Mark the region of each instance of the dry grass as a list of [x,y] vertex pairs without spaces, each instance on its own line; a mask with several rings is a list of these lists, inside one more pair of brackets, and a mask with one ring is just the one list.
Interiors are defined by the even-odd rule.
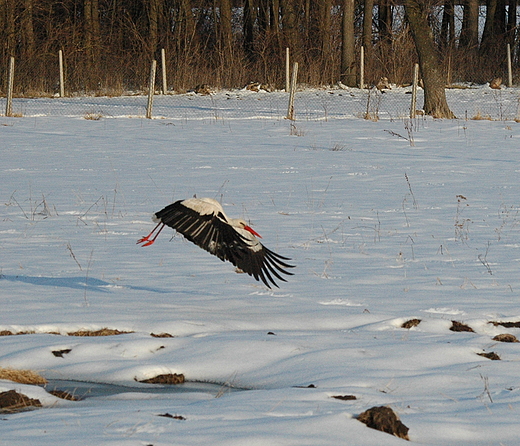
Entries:
[[67,333],[69,337],[70,336],[88,337],[89,336],[108,336],[126,334],[133,333],[133,331],[122,331],[115,329],[110,329],[105,327],[99,330],[79,330],[75,332],[71,332]]
[[103,116],[102,114],[98,113],[88,113],[84,115],[84,119],[89,120],[100,120]]
[[476,115],[471,118],[473,120],[487,120],[491,121],[493,120],[491,116],[489,115],[482,115],[480,111],[478,111]]
[[20,335],[31,334],[35,334],[35,331],[27,331],[13,332],[9,330],[2,330],[4,331],[0,331],[0,336],[5,336]]
[[7,413],[13,413],[22,411],[27,410],[32,407],[42,407],[41,403],[38,399],[34,399],[30,398],[23,394],[18,393],[14,390],[10,390],[8,391],[0,393],[0,412]]
[[38,385],[43,385],[47,383],[47,380],[36,372],[31,370],[20,370],[8,368],[4,368],[0,367],[0,379],[7,380],[23,384]]
[[181,384],[185,382],[185,377],[183,374],[179,374],[173,373],[175,374],[164,374],[158,375],[152,378],[141,380],[134,379],[140,383],[157,384],[168,384],[172,385]]

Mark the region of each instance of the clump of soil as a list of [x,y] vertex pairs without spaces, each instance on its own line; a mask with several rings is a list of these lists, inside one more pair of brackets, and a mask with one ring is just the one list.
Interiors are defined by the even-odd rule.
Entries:
[[122,331],[115,329],[110,329],[105,327],[99,330],[91,331],[93,330],[81,330],[74,332],[66,333],[70,336],[78,336],[82,337],[91,336],[108,336],[125,334],[134,333],[131,331]]
[[392,409],[386,406],[377,406],[369,409],[359,415],[357,419],[369,427],[404,439],[409,440],[408,434],[409,428],[402,423],[399,418]]
[[420,324],[421,320],[421,319],[414,318],[405,322],[401,325],[401,328],[408,329],[415,327]]
[[483,352],[481,353],[477,353],[477,355],[484,357],[491,360],[501,360],[500,356],[494,352]]
[[185,377],[183,374],[179,374],[173,373],[175,374],[163,374],[155,376],[155,377],[143,380],[135,380],[141,383],[158,384],[167,384],[172,385],[181,384],[185,382]]
[[31,407],[42,407],[41,403],[38,399],[34,399],[30,398],[23,394],[18,393],[14,390],[8,390],[10,391],[0,392],[0,412],[11,413],[26,410]]
[[465,324],[461,322],[457,321],[452,321],[452,325],[450,328],[451,331],[458,332],[473,332],[474,334],[474,330],[472,328]]
[[46,384],[47,380],[36,372],[29,370],[19,370],[8,368],[4,368],[0,367],[0,379],[8,380],[19,383],[23,384],[40,385]]
[[506,334],[500,334],[495,336],[492,340],[496,341],[501,342],[518,343],[519,342],[515,335],[504,333]]

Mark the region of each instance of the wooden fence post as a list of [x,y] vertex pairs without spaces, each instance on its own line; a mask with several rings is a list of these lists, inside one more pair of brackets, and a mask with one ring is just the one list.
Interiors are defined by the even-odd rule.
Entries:
[[294,120],[294,97],[296,89],[297,78],[298,70],[298,64],[299,63],[295,62],[293,68],[290,90],[289,102],[287,115],[287,119],[292,120]]
[[62,99],[65,95],[64,84],[64,70],[63,57],[63,53],[61,49],[60,49],[58,53],[59,59],[59,80],[60,96]]
[[512,71],[511,54],[511,50],[509,42],[507,45],[507,57],[508,77],[508,87],[512,87]]
[[411,119],[415,118],[416,114],[417,92],[419,73],[419,65],[415,63],[414,68],[413,76],[412,89],[412,96],[410,110],[410,117]]
[[5,116],[10,118],[12,115],[12,103],[14,84],[14,75],[15,59],[11,55],[9,62],[8,76],[7,93],[6,107]]
[[167,88],[167,78],[166,65],[165,48],[161,49],[161,58],[162,78],[162,86],[163,94],[167,94],[168,89]]
[[156,60],[153,60],[152,63],[150,72],[149,83],[148,88],[149,86],[148,97],[146,112],[146,116],[147,120],[152,118],[152,113],[153,99],[155,87],[156,64]]
[[289,49],[287,46],[286,51],[286,67],[285,86],[285,91],[288,92],[290,91],[290,56]]
[[361,46],[360,51],[360,77],[359,88],[362,89],[364,88],[364,48],[365,47]]

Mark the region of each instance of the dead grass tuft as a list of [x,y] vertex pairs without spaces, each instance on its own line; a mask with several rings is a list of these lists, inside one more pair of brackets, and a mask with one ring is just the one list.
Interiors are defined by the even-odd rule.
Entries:
[[0,331],[0,336],[6,336],[19,335],[34,334],[37,332],[33,331],[27,331],[13,332],[9,330],[2,330],[4,331]]
[[7,380],[23,384],[40,385],[46,384],[48,381],[36,372],[31,370],[19,370],[8,368],[4,368],[0,367],[0,379]]
[[103,329],[92,331],[94,330],[81,330],[74,332],[66,333],[70,336],[88,337],[89,336],[109,336],[134,333],[131,331],[121,331],[116,329],[102,328]]
[[471,118],[473,120],[487,120],[491,121],[493,120],[491,116],[489,115],[482,115],[480,111],[478,111],[476,115]]
[[510,343],[517,343],[519,342],[516,336],[515,336],[511,334],[503,333],[505,334],[499,334],[494,337],[493,338],[492,340],[494,341]]
[[421,319],[414,318],[405,322],[401,325],[401,328],[410,329],[417,326],[421,323]]
[[491,321],[487,323],[489,323],[494,325],[495,326],[501,326],[505,328],[520,328],[520,321],[510,322],[503,322],[495,321]]
[[173,338],[174,336],[168,333],[162,332],[164,333],[155,334],[157,333],[151,333],[151,336],[157,338]]
[[137,381],[141,383],[156,384],[167,384],[172,385],[181,384],[185,382],[185,377],[183,374],[179,374],[173,373],[175,374],[163,374],[155,376],[155,377],[143,380],[139,380],[135,379]]
[[21,411],[26,410],[31,407],[42,407],[41,403],[38,399],[34,399],[30,398],[23,394],[18,393],[14,390],[10,390],[8,391],[0,393],[0,412],[8,413],[12,413]]
[[483,352],[481,353],[477,353],[477,355],[484,357],[491,360],[501,360],[500,356],[497,353],[493,352]]
[[82,399],[66,391],[58,390],[51,390],[53,391],[49,391],[49,393],[59,398],[70,401],[79,401]]
[[354,395],[333,395],[332,398],[344,401],[357,400],[357,397]]

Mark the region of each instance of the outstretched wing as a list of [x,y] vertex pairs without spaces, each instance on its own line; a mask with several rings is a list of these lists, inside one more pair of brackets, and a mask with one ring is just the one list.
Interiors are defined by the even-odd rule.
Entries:
[[217,207],[212,208],[208,207],[187,206],[180,200],[155,213],[155,220],[173,228],[187,239],[193,243],[224,261],[228,261],[256,279],[261,281],[270,288],[270,284],[277,286],[274,278],[285,281],[281,274],[293,275],[285,269],[294,267],[285,262],[291,259],[282,256],[270,250],[262,245],[257,238],[245,230],[234,227],[228,223],[226,217]]

